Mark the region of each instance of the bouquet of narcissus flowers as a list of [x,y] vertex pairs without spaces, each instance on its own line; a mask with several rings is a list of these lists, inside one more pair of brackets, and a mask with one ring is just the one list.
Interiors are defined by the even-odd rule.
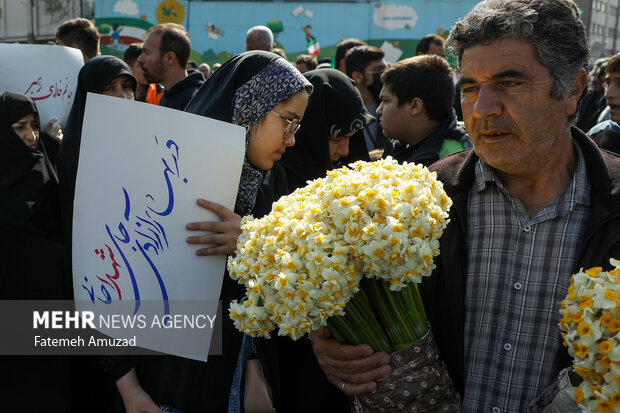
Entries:
[[[295,339],[326,324],[337,341],[349,344],[367,343],[376,351],[391,353],[398,351],[414,351],[410,347],[426,338],[433,351],[428,355],[425,348],[416,348],[415,353],[443,366],[429,331],[417,286],[435,267],[433,260],[439,253],[439,238],[448,222],[448,213],[451,203],[436,175],[423,166],[408,163],[400,164],[389,158],[376,162],[356,162],[347,167],[330,171],[325,178],[317,179],[274,203],[270,214],[260,219],[244,217],[241,225],[243,232],[237,242],[236,256],[228,258],[229,275],[246,286],[246,295],[241,302],[233,301],[230,306],[230,315],[238,329],[248,335],[268,337],[277,326],[280,335],[287,335]],[[378,392],[379,406],[372,400],[361,401],[360,409],[393,408],[411,403]],[[434,378],[424,381],[423,387],[434,382],[439,370],[417,362],[415,367],[429,372]],[[436,386],[443,394],[430,397],[431,405],[438,402],[447,394],[458,394],[452,389]],[[409,361],[411,355],[395,355],[395,360]],[[405,399],[412,400],[418,396],[405,390]],[[393,383],[386,383],[384,390],[394,392]],[[450,381],[444,366],[441,377]],[[408,380],[404,385],[410,390],[412,382]],[[423,377],[419,374],[405,377]]]
[[249,335],[269,337],[269,332],[278,326],[280,335],[288,335],[295,339],[326,324],[328,318],[345,314],[345,305],[360,289],[360,281],[364,277],[386,281],[392,291],[402,290],[410,281],[419,282],[434,269],[433,259],[439,252],[438,239],[447,223],[447,211],[451,204],[441,185],[426,168],[413,164],[400,165],[393,159],[370,163],[359,161],[346,168],[330,171],[326,178],[315,180],[273,204],[272,213],[260,219],[242,218],[242,235],[238,238],[236,256],[228,259],[229,276],[246,285],[246,300],[240,303],[233,302],[229,311],[238,329]]
[[573,392],[573,398],[585,412],[609,412],[620,411],[620,266],[617,260],[611,259],[611,264],[616,268],[608,272],[603,272],[601,267],[591,268],[573,275],[566,299],[562,301],[561,311],[562,317],[560,324],[565,344],[574,361],[573,369],[583,379]]

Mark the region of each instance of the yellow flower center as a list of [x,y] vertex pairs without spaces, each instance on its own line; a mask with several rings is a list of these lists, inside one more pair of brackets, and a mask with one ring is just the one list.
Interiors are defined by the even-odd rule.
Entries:
[[591,373],[589,369],[581,367],[577,368],[575,368],[575,372],[580,376],[584,378],[590,377],[591,375]]
[[610,342],[608,341],[604,341],[600,343],[599,342],[598,347],[600,352],[604,354],[606,354],[610,352],[612,348],[612,346]]
[[592,298],[588,296],[583,296],[581,297],[580,298],[580,302],[579,307],[582,311],[583,310],[586,308],[592,308],[593,302]]
[[582,344],[575,344],[574,347],[575,353],[578,357],[583,358],[587,356],[589,349],[590,348],[586,345]]
[[578,324],[577,329],[578,334],[581,336],[589,335],[591,332],[591,327],[587,322],[583,321]]
[[601,316],[599,319],[600,324],[604,327],[608,327],[609,323],[615,318],[611,315],[612,314],[606,313],[602,315]]
[[575,388],[574,393],[574,398],[577,403],[582,403],[584,400],[584,395],[582,390],[578,388]]
[[611,365],[611,363],[609,357],[605,356],[601,358],[599,362],[600,362],[601,366],[605,368],[606,369],[610,369]]
[[598,412],[605,413],[613,413],[613,407],[610,402],[604,401],[599,401],[596,406]]

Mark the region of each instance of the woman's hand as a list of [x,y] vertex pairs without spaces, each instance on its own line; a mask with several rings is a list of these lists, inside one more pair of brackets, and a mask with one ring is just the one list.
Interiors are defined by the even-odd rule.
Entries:
[[161,413],[161,409],[153,401],[139,383],[134,368],[115,382],[123,400],[127,413]]
[[386,353],[374,353],[371,347],[365,344],[355,345],[347,345],[339,343],[330,337],[330,333],[327,328],[323,327],[309,334],[313,344],[314,352],[321,367],[330,381],[342,391],[349,395],[368,393],[377,387],[376,381],[391,373],[390,358]]
[[45,131],[48,135],[54,139],[59,142],[61,142],[63,137],[63,133],[60,124],[56,125],[54,125],[58,120],[58,118],[54,117],[49,122],[46,127]]
[[236,249],[237,238],[242,232],[240,227],[241,217],[229,209],[219,204],[202,199],[198,199],[198,205],[211,211],[218,215],[222,221],[212,221],[193,223],[187,225],[187,230],[191,231],[214,232],[215,234],[202,235],[192,236],[187,238],[187,244],[211,244],[212,246],[200,249],[196,251],[196,255],[203,256],[214,255],[218,254],[233,255]]

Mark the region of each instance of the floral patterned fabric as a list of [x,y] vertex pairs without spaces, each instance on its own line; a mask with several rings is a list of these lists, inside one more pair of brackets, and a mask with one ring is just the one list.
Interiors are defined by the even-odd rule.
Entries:
[[460,397],[453,385],[446,368],[439,355],[437,347],[430,331],[418,343],[390,354],[392,374],[378,381],[378,386],[374,391],[356,397],[354,403],[355,409],[357,413],[378,412],[420,413],[425,412],[460,412]]

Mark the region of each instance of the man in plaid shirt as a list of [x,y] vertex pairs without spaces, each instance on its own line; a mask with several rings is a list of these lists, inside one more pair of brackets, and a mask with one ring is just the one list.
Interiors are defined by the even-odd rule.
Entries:
[[[558,329],[560,300],[566,295],[572,273],[581,267],[608,266],[611,256],[620,259],[620,157],[599,150],[581,131],[571,126],[580,96],[587,82],[588,44],[577,6],[570,0],[484,0],[452,28],[448,41],[460,70],[461,101],[465,122],[475,149],[462,151],[432,165],[453,203],[449,225],[441,239],[440,255],[433,275],[421,284],[422,295],[438,348],[462,401],[461,412],[524,412],[537,396],[554,386],[559,372],[571,364]],[[338,344],[324,328],[313,334],[314,350],[329,380],[348,394],[363,394],[375,389],[377,380],[391,373],[388,354],[372,352],[367,345],[351,346]],[[550,397],[529,407],[535,412],[554,398]],[[420,394],[426,389],[413,389]]]

